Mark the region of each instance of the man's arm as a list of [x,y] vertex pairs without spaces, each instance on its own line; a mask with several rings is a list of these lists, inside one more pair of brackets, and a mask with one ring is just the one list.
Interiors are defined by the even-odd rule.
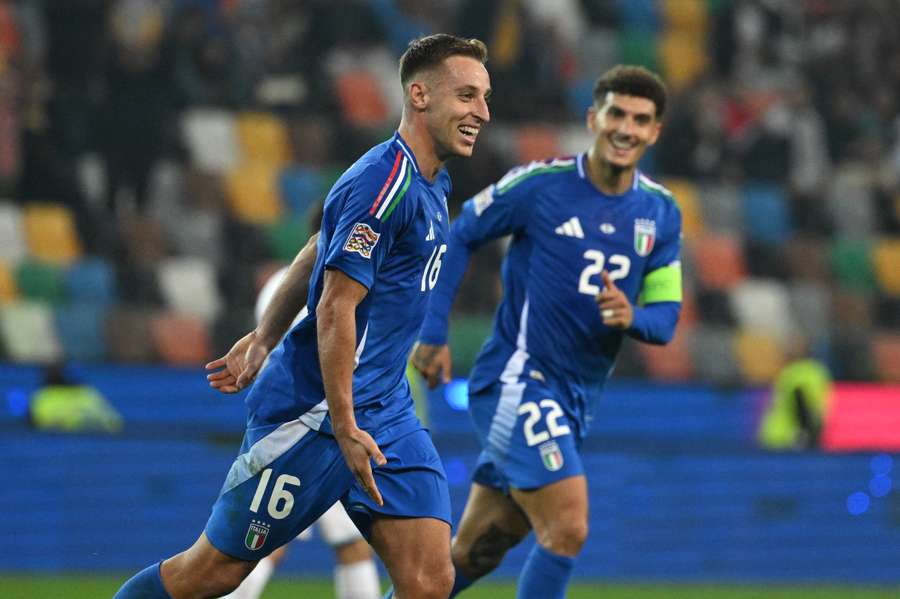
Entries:
[[257,327],[235,343],[226,355],[207,364],[205,369],[212,370],[222,369],[207,376],[211,386],[225,393],[234,393],[241,390],[254,380],[266,357],[285,334],[298,313],[306,302],[311,274],[317,257],[317,243],[320,233],[315,233],[297,255],[288,269],[272,300],[264,312]]
[[353,407],[353,393],[352,386],[355,363],[356,333],[355,310],[368,292],[366,287],[338,269],[330,269],[325,272],[323,295],[316,309],[319,358],[327,403],[335,437],[341,449],[348,466],[359,483],[379,505],[383,505],[383,501],[375,483],[369,458],[374,458],[378,465],[383,465],[386,460],[371,436],[357,427]]

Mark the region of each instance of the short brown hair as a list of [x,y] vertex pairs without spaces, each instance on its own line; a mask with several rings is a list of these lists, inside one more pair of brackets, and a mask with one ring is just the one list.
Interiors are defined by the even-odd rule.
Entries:
[[641,66],[629,65],[619,65],[609,70],[598,79],[594,86],[593,95],[594,102],[599,105],[603,103],[606,95],[610,92],[646,98],[654,102],[656,109],[656,117],[661,118],[665,112],[667,96],[666,86],[658,75]]
[[438,66],[448,57],[457,55],[468,56],[485,63],[488,53],[486,45],[481,41],[475,38],[469,39],[447,34],[434,34],[412,40],[400,59],[399,68],[401,84],[405,87],[413,76],[420,71]]

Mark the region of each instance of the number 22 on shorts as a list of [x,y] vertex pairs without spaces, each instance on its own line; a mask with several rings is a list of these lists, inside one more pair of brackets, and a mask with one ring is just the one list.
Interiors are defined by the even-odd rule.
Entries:
[[[283,473],[276,480],[267,506],[268,514],[274,519],[278,520],[286,518],[290,513],[294,505],[294,495],[284,487],[291,486],[300,486],[300,481],[297,477]],[[267,468],[261,474],[260,480],[249,508],[251,512],[258,513],[259,508],[272,473],[272,468]]]
[[[552,399],[544,399],[539,402],[527,402],[519,406],[518,415],[528,414],[523,426],[526,442],[529,447],[542,443],[553,437],[557,437],[570,434],[570,429],[568,425],[559,423],[558,419],[565,414],[557,402]],[[546,416],[546,431],[534,432],[534,426],[540,421],[542,414],[541,408],[550,409]]]

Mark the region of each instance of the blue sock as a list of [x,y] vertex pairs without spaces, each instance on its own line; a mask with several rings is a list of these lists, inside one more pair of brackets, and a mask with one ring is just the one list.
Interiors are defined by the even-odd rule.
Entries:
[[161,561],[146,568],[135,575],[126,582],[113,597],[113,599],[173,599],[165,590],[162,582],[160,573]]
[[563,556],[551,552],[536,543],[530,552],[518,581],[516,599],[564,599],[569,579],[574,565],[575,559],[571,557]]
[[474,581],[470,580],[458,567],[454,565],[455,569],[455,578],[454,585],[448,598],[448,599],[452,599],[458,595],[458,594],[472,585]]

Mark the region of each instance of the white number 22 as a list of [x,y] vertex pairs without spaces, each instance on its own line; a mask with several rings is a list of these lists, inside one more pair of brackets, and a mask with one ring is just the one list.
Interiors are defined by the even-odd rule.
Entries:
[[[600,274],[603,270],[607,259],[602,251],[592,249],[585,251],[583,257],[592,262],[583,269],[579,281],[579,292],[589,295],[595,296],[602,291],[600,287],[590,282],[591,277]],[[630,273],[630,260],[627,256],[615,254],[609,257],[609,265],[617,267],[614,271],[611,267],[609,274],[611,280],[614,281],[625,278]]]
[[[276,481],[267,507],[269,515],[273,518],[278,520],[283,519],[289,515],[294,505],[294,496],[284,488],[289,485],[300,486],[301,482],[297,477],[283,473]],[[273,470],[269,468],[262,472],[260,480],[249,509],[252,513],[257,513]]]
[[[539,402],[528,402],[519,406],[518,415],[528,414],[523,426],[527,445],[532,446],[542,443],[550,438],[570,434],[570,429],[567,424],[559,424],[558,419],[564,415],[563,411],[557,402],[551,399],[544,399]],[[546,416],[546,431],[535,432],[534,427],[541,419],[542,414],[541,407],[550,409]]]

